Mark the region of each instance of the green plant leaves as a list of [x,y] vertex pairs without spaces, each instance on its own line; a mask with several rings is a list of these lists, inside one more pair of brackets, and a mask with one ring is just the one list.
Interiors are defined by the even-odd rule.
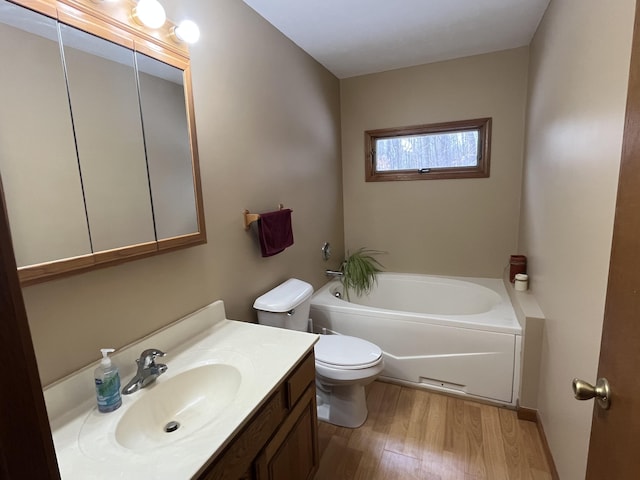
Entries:
[[358,296],[369,293],[376,282],[376,274],[381,271],[383,267],[380,263],[374,256],[385,252],[365,248],[361,248],[351,254],[347,253],[347,257],[341,267],[342,275],[341,280],[347,300],[349,300],[351,289]]

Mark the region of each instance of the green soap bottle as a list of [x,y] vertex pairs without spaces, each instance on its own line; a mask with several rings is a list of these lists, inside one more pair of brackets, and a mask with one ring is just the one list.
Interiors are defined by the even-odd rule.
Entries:
[[97,398],[97,403],[99,411],[105,413],[114,411],[122,405],[122,401],[120,391],[120,378],[118,369],[107,355],[115,350],[111,348],[101,349],[103,357],[99,366],[95,369],[94,374],[95,383]]

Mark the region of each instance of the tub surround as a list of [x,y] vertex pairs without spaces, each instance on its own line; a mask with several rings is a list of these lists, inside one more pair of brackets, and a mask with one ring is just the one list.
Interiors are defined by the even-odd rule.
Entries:
[[[111,413],[101,414],[97,411],[93,381],[93,370],[97,364],[93,364],[46,388],[44,392],[62,479],[103,478],[140,478],[169,479],[192,478],[232,443],[234,436],[252,419],[252,415],[261,408],[267,399],[270,404],[281,397],[282,383],[302,358],[309,355],[317,339],[317,335],[274,328],[226,319],[223,301],[218,301],[113,354],[113,361],[120,369],[123,384],[136,372],[135,360],[145,348],[159,348],[168,354],[163,360],[170,368],[152,385],[131,395],[123,395],[123,406]],[[234,365],[240,372],[242,379],[237,395],[220,416],[199,428],[189,430],[165,444],[126,448],[117,442],[115,431],[119,421],[135,403],[153,392],[154,388],[191,368],[213,363],[226,363]]]

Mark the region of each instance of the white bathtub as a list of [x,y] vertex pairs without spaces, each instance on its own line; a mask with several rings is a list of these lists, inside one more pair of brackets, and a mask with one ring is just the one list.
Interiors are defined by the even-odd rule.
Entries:
[[311,313],[314,331],[356,336],[375,343],[384,351],[385,367],[381,377],[389,381],[475,397],[503,404],[516,405],[519,386],[521,339],[522,329],[517,319],[502,280],[494,279],[458,277],[442,277],[410,274],[382,273],[378,275],[377,284],[368,296],[359,298],[352,294],[349,302],[335,295],[339,292],[344,298],[340,281],[331,281],[312,296]]

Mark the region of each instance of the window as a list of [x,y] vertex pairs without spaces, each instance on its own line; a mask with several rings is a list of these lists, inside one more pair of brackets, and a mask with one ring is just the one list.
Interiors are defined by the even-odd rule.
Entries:
[[367,182],[404,180],[416,180],[489,177],[491,118],[479,119],[406,127],[365,131],[365,173]]

